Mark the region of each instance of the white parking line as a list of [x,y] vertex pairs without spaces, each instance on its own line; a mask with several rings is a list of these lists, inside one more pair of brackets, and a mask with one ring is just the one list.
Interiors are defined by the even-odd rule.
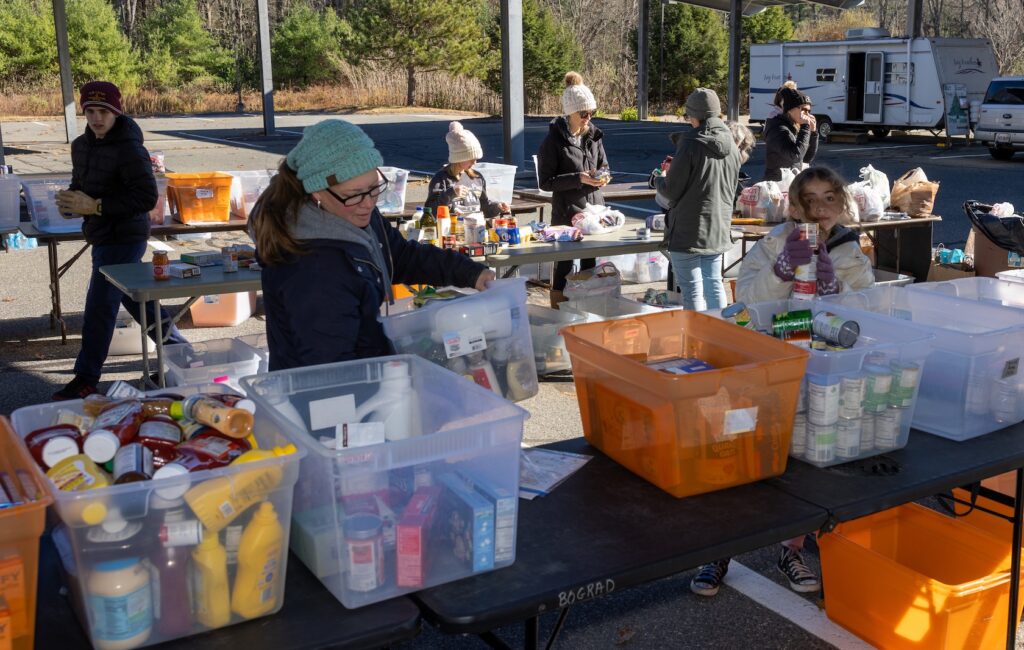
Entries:
[[31,123],[38,125],[42,127],[48,127],[50,126],[46,124],[38,121],[34,121]]
[[606,204],[624,210],[636,211],[651,214],[657,214],[663,212],[660,210],[654,210],[636,207],[632,204],[614,203],[610,202]]
[[182,132],[178,132],[179,136],[185,139],[197,138],[198,139],[228,144],[234,146],[250,148],[260,150],[265,150],[267,147],[259,145],[255,145],[234,141],[206,136],[202,136],[195,134],[187,134]]
[[303,135],[302,132],[298,132],[285,129],[278,128],[277,131],[284,133],[286,133],[296,135],[301,137]]
[[946,159],[960,158],[977,157],[988,157],[991,155],[987,153],[982,153],[980,154],[972,154],[950,155],[942,155],[930,156],[929,159],[937,160]]
[[811,602],[735,561],[731,561],[724,583],[761,606],[778,614],[813,635],[841,650],[872,650],[872,646],[829,620],[824,611]]
[[192,120],[193,119],[201,121],[213,122],[216,120],[209,118],[205,118],[196,116],[192,116]]
[[[897,149],[903,148],[924,147],[932,147],[935,145],[925,144],[914,144],[910,145],[877,146],[873,148],[876,150]],[[826,150],[830,153],[853,151],[863,151],[865,147],[858,147],[860,148],[838,149],[830,148]]]

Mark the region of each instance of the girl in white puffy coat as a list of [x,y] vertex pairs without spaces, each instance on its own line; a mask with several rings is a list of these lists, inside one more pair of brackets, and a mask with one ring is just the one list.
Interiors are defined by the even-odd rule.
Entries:
[[[736,288],[737,300],[746,304],[790,298],[796,266],[809,263],[812,254],[817,253],[818,295],[828,295],[870,287],[875,280],[870,261],[860,249],[858,233],[845,226],[852,221],[852,209],[843,179],[829,168],[811,167],[798,174],[789,188],[790,219],[772,229],[743,260]],[[807,242],[799,239],[796,223],[817,223],[819,227],[819,247],[813,252]]]

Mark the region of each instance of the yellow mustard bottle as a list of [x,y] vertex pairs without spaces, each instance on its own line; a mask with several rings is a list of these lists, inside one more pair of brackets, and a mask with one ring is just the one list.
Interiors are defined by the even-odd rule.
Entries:
[[[193,512],[210,532],[216,534],[247,509],[261,501],[280,484],[283,477],[283,469],[279,462],[203,482],[191,488],[184,497]],[[297,449],[292,443],[282,447],[250,450],[237,458],[230,467],[295,453]]]
[[211,629],[227,626],[231,618],[226,549],[221,545],[217,534],[208,530],[204,531],[203,540],[192,550],[193,570],[193,595],[197,622]]
[[278,603],[283,582],[284,560],[284,532],[271,501],[263,501],[242,534],[238,554],[238,568],[232,593],[231,606],[233,612],[245,618],[254,618],[270,613]]
[[[108,487],[111,483],[107,475],[87,456],[82,453],[64,458],[58,462],[45,473],[59,490],[70,492],[81,492]],[[66,505],[58,505],[62,515],[90,526],[100,524],[107,516],[107,506],[105,497],[75,499]]]

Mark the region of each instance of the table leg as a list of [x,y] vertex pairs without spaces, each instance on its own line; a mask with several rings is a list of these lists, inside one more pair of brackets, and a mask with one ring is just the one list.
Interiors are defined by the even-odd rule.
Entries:
[[539,647],[539,617],[533,617],[524,621],[524,648],[527,650],[537,650]]
[[[165,388],[165,377],[163,365],[163,352],[164,338],[162,329],[163,325],[162,321],[160,299],[154,301],[154,322],[156,337],[156,345],[158,384],[159,388]],[[170,328],[173,323],[169,323]]]
[[1018,591],[1017,587],[1019,583],[1021,574],[1020,570],[1022,531],[1022,517],[1024,513],[1024,468],[1017,468],[1016,473],[1016,491],[1014,505],[1014,513],[1011,548],[1011,568],[1009,606],[1006,639],[1006,650],[1014,650],[1016,646],[1016,634],[1019,614]]
[[894,236],[896,244],[896,273],[899,274],[901,273],[901,251],[900,230],[898,227],[895,231]]
[[60,326],[62,346],[67,343],[67,327],[62,315],[62,310],[60,292],[60,276],[58,266],[58,261],[57,242],[51,238],[47,243],[50,277],[51,304],[50,323],[50,328],[53,329],[58,322]]
[[150,374],[149,369],[148,338],[148,332],[149,328],[147,322],[147,303],[143,300],[140,304],[140,320],[142,343],[142,353],[143,371],[142,380],[140,385],[144,390],[149,388],[149,378]]

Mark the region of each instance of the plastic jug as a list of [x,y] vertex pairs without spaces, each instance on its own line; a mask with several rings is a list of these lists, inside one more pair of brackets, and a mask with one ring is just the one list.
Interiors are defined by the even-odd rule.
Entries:
[[233,612],[245,618],[254,618],[269,613],[277,605],[283,584],[284,556],[284,532],[271,502],[266,501],[261,504],[242,534],[238,554],[238,573],[234,583],[231,602]]
[[406,439],[419,434],[417,420],[414,416],[415,395],[412,389],[408,363],[403,361],[388,361],[382,365],[382,376],[377,393],[356,408],[355,421],[360,422],[367,418],[384,422],[386,439],[390,441]]

